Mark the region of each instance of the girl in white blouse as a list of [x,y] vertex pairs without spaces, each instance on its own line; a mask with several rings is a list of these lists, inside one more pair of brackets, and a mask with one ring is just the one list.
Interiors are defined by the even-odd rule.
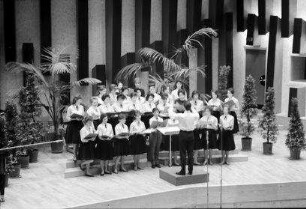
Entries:
[[136,89],[137,97],[137,102],[139,105],[143,105],[144,104],[146,100],[145,97],[142,96],[142,92],[141,89]]
[[110,86],[110,90],[109,97],[110,95],[111,104],[115,104],[117,101],[117,97],[118,93],[116,92],[117,86],[115,84],[111,84]]
[[[84,115],[84,107],[80,104],[82,103],[82,99],[80,96],[76,96],[73,98],[72,105],[68,106],[66,118],[68,122],[68,124],[66,130],[65,141],[66,139],[66,144],[73,144],[73,150],[74,156],[73,158],[75,162],[78,152],[79,145],[81,141],[79,132],[83,126],[82,120]],[[78,117],[70,117],[74,115],[78,115]]]
[[185,91],[186,90],[183,90],[182,85],[182,82],[180,81],[176,81],[175,86],[174,84],[175,89],[171,92],[172,101],[174,101],[178,99],[179,97],[178,91],[181,90],[182,90],[185,92],[185,98],[183,99],[187,100],[187,95]]
[[203,111],[204,105],[203,101],[201,99],[200,101],[199,94],[197,91],[193,91],[191,97],[190,104],[191,102],[192,107],[195,111],[199,113]]
[[143,112],[152,112],[152,111],[156,106],[154,102],[154,96],[153,94],[149,94],[146,96],[146,100],[148,100],[144,103],[143,108]]
[[104,113],[114,113],[115,111],[112,104],[111,103],[110,97],[109,94],[105,94],[105,96],[104,94],[102,98],[103,102],[103,105],[100,105],[99,107],[101,114]]
[[165,114],[168,113],[168,112],[172,105],[170,102],[170,100],[168,98],[168,94],[163,94],[161,97],[161,99],[158,104],[157,107],[158,108],[160,112]]
[[107,90],[105,86],[104,85],[100,85],[99,87],[98,85],[98,94],[97,97],[99,106],[100,105],[104,104],[103,103],[102,99],[103,95],[105,95],[107,92]]
[[119,112],[117,113],[123,112],[127,112],[129,107],[128,105],[124,104],[125,96],[123,94],[119,94],[117,97],[117,102],[113,105],[114,107],[115,112]]
[[140,111],[136,111],[135,114],[135,120],[131,123],[130,128],[130,134],[132,134],[130,137],[130,154],[133,155],[134,163],[134,170],[137,171],[137,169],[142,169],[139,167],[139,163],[140,155],[146,152],[145,136],[142,133],[146,128],[144,123],[141,120],[141,115]]
[[90,134],[94,134],[97,132],[96,131],[93,124],[93,120],[91,116],[86,116],[83,121],[84,125],[84,127],[80,130],[79,134],[80,134],[81,141],[79,150],[78,159],[83,161],[80,165],[80,167],[83,171],[85,166],[86,168],[85,175],[90,177],[94,177],[93,176],[89,171],[90,167],[90,163],[92,163],[94,158],[94,141],[96,137],[88,138],[86,137]]
[[114,135],[112,125],[106,122],[108,122],[108,118],[106,114],[102,114],[101,117],[102,122],[98,127],[97,132],[99,140],[97,140],[97,145],[95,149],[95,157],[96,159],[100,159],[101,173],[100,175],[103,176],[105,172],[105,174],[111,174],[111,173],[108,168],[109,164],[109,161],[113,159],[114,150],[112,145],[112,141],[111,140]]
[[99,107],[98,106],[98,99],[95,97],[93,97],[90,99],[91,105],[88,109],[87,112],[87,114],[93,118],[93,122],[96,129],[97,128],[100,122],[100,118],[101,112]]
[[239,103],[238,99],[237,99],[232,95],[234,95],[234,91],[232,88],[228,89],[227,94],[228,97],[225,100],[225,104],[232,101],[233,105],[229,106],[229,112],[234,118],[234,126],[233,133],[237,133],[239,131],[239,127],[238,123],[237,114],[239,111]]
[[142,110],[142,106],[141,104],[137,102],[138,96],[136,92],[134,92],[133,94],[132,92],[131,102],[129,106],[128,111],[132,111],[132,110],[136,111],[140,111]]
[[216,117],[218,120],[219,122],[220,117],[220,113],[222,109],[222,102],[218,97],[218,95],[216,91],[211,91],[211,96],[213,97],[209,100],[207,105],[212,108],[212,115]]
[[125,99],[123,103],[124,105],[129,107],[131,103],[131,97],[129,95],[129,88],[125,87],[122,88],[122,93],[125,97]]
[[115,132],[116,136],[114,139],[114,156],[116,156],[115,159],[115,166],[114,173],[118,174],[118,166],[120,159],[121,161],[120,171],[127,172],[127,171],[124,167],[124,156],[128,155],[129,153],[129,141],[128,137],[124,136],[120,136],[120,134],[129,134],[129,130],[127,125],[125,124],[126,122],[126,116],[123,114],[119,114],[118,119],[119,119],[119,123],[115,126]]
[[235,144],[233,135],[234,123],[234,118],[233,116],[229,114],[229,108],[226,104],[223,109],[223,114],[220,118],[220,123],[219,125],[221,133],[220,132],[219,148],[222,152],[222,160],[221,164],[230,164],[228,163],[228,159],[229,151],[236,149],[235,148]]

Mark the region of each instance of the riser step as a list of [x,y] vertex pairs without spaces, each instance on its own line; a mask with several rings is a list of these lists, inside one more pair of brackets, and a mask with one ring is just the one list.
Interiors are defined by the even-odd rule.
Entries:
[[[78,167],[80,163],[79,160],[76,164],[72,159],[68,159],[66,163],[66,168],[71,168]],[[161,159],[167,160],[169,157],[169,152],[165,151],[161,151],[159,157]],[[217,150],[212,150],[212,155],[215,156],[221,155],[221,151]],[[130,155],[125,157],[125,161],[131,161],[133,160],[133,156]],[[200,158],[204,156],[204,151],[202,150],[200,150],[198,155],[199,157]],[[237,150],[230,151],[230,155],[237,154],[238,154],[239,151],[236,149]],[[147,159],[147,154],[142,154],[141,156],[140,154],[140,159]],[[99,164],[99,160],[95,160],[93,164]]]

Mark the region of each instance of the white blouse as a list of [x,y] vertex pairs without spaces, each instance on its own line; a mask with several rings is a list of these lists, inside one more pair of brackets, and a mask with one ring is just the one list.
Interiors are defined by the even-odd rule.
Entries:
[[112,105],[113,104],[117,102],[117,94],[113,94],[111,93],[109,94]]
[[137,99],[137,103],[141,105],[145,103],[146,101],[144,97],[140,97],[138,98]]
[[208,116],[204,115],[199,121],[199,123],[205,125],[207,129],[215,129],[215,131],[218,127],[218,119],[212,115]]
[[[176,89],[172,91],[171,94],[172,100],[174,101],[179,98],[178,93],[178,91],[180,90]],[[185,91],[185,100],[187,100],[187,95]]]
[[103,136],[113,137],[114,135],[112,125],[108,123],[105,124],[101,123],[97,128],[97,133],[100,137]]
[[178,120],[170,118],[171,119],[168,119],[167,123],[167,127],[169,127],[178,126],[179,122]]
[[129,106],[132,102],[131,98],[129,96],[125,96],[126,98],[123,102],[123,104]]
[[93,117],[93,120],[99,120],[101,115],[101,112],[99,107],[97,106],[98,107],[92,106],[90,106],[87,111],[87,114],[92,117]]
[[142,112],[143,107],[142,106],[142,105],[136,102],[136,103],[131,102],[129,105],[128,109],[129,111],[133,110],[137,110],[141,112]]
[[116,102],[113,106],[116,113],[117,112],[125,112],[129,111],[129,106],[125,104],[124,103],[120,105],[120,104]]
[[154,96],[154,103],[158,103],[159,101],[160,99],[161,101],[161,96],[159,94],[155,93]]
[[166,103],[163,102],[165,101],[160,100],[158,105],[157,106],[157,107],[161,113],[162,111],[163,113],[168,112],[172,105],[168,99]]
[[211,106],[213,109],[213,111],[220,111],[221,109],[222,101],[218,98],[216,99],[210,99],[208,102],[208,106]]
[[131,134],[138,133],[139,133],[145,130],[146,129],[145,124],[141,121],[136,121],[136,120],[132,122],[130,126],[130,132]]
[[87,135],[95,133],[96,131],[94,127],[95,126],[89,126],[89,127],[85,125],[80,131],[80,137],[82,142],[88,142],[87,138],[86,140],[85,138]]
[[145,102],[143,105],[143,110],[142,108],[143,112],[152,112],[152,110],[157,106],[153,103]]
[[202,111],[204,106],[204,104],[202,100],[196,100],[198,101],[191,100],[190,102],[193,108],[198,112]]
[[153,116],[153,117],[149,119],[149,122],[150,126],[151,126],[153,122],[157,121],[158,122],[163,122],[163,119],[160,117],[157,118]]
[[125,124],[118,123],[115,127],[115,134],[118,135],[122,133],[129,133],[129,130],[127,125]]
[[67,110],[67,114],[66,117],[67,121],[71,121],[72,119],[71,120],[71,115],[76,114],[82,115],[83,117],[84,113],[84,107],[81,105],[75,106],[77,105],[70,105]]
[[[234,97],[231,98],[231,99],[234,103],[235,105],[231,107],[230,106],[230,111],[233,111],[238,112],[239,110],[239,103],[238,99],[237,99]],[[230,101],[230,99],[228,98],[226,98],[225,101],[226,102]]]
[[224,129],[226,129],[233,130],[234,126],[234,117],[232,115],[228,114],[229,115],[224,116],[226,115],[222,115],[220,118],[220,123]]
[[115,111],[112,105],[110,104],[102,104],[104,105],[100,105],[99,108],[101,113],[111,113],[115,112]]

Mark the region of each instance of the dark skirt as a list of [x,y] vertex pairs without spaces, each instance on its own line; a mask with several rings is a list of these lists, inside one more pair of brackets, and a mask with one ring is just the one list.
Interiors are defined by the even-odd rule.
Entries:
[[141,116],[141,120],[144,122],[146,129],[150,128],[149,119],[150,121],[150,118],[154,115],[151,113],[145,113]]
[[113,130],[115,130],[115,126],[119,123],[118,116],[116,115],[113,115],[109,116],[108,120],[108,124],[109,122],[112,126]]
[[212,115],[218,119],[218,123],[220,121],[220,117],[221,115],[220,111],[212,111]]
[[236,149],[233,135],[233,131],[223,130],[219,135],[218,143],[217,143],[219,150],[229,151],[234,150]]
[[95,158],[94,154],[95,142],[91,141],[87,141],[89,142],[82,142],[81,141],[79,150],[78,154],[78,158],[76,159],[81,160],[93,160]]
[[[204,146],[204,150],[211,149],[216,149],[218,148],[217,143],[217,133],[219,133],[215,130],[209,129],[202,129],[202,139]],[[208,148],[207,145],[207,130],[208,132]]]
[[142,154],[147,152],[146,140],[145,136],[144,136],[140,134],[134,134],[129,137],[130,147],[130,154],[133,155],[137,155]]
[[195,129],[194,132],[194,150],[196,150],[203,149],[204,145],[203,139],[202,141],[203,135],[201,138],[202,130],[200,129]]
[[[179,136],[177,135],[172,135],[171,138],[172,138],[171,143],[171,151],[179,151]],[[162,143],[161,146],[161,150],[165,151],[169,151],[170,141],[169,143],[170,137],[171,136],[167,136],[163,135]]]
[[126,138],[114,138],[112,139],[114,146],[114,156],[124,156],[129,155],[130,151],[129,147],[130,149],[129,140]]
[[102,122],[98,119],[96,120],[94,120],[93,123],[96,130],[97,130],[98,125]]
[[239,125],[238,124],[237,115],[235,111],[230,111],[230,113],[234,118],[234,125],[233,134],[237,133],[238,131],[239,133]]
[[97,139],[96,142],[95,155],[95,159],[106,160],[112,160],[114,155],[114,151],[113,142],[112,140],[103,140]]
[[82,129],[83,125],[82,121],[74,120],[73,120],[69,122],[68,123],[66,130],[65,138],[66,144],[79,144],[81,143],[80,134],[80,130]]

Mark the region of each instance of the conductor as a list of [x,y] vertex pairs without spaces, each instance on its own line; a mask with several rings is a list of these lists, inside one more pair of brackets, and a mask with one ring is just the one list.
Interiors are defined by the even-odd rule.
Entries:
[[186,153],[187,151],[188,159],[188,174],[192,176],[193,168],[193,160],[194,138],[194,132],[193,132],[196,127],[195,125],[199,118],[199,114],[196,112],[192,112],[191,109],[191,104],[188,100],[184,104],[185,109],[184,113],[178,113],[170,112],[169,114],[170,118],[177,119],[178,121],[178,127],[180,128],[179,139],[180,158],[181,160],[181,170],[175,174],[180,175],[186,175]]

